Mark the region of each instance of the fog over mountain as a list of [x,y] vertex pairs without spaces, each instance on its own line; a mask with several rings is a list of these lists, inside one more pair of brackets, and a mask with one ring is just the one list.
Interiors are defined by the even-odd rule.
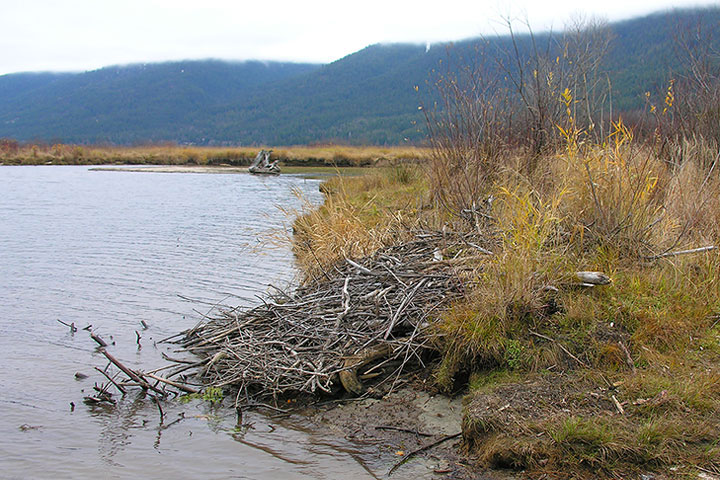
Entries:
[[[392,144],[422,141],[425,135],[419,104],[432,104],[434,71],[441,70],[449,54],[469,58],[481,39],[470,39],[452,44],[418,45],[411,44],[373,45],[327,65],[253,61],[239,62],[205,60],[108,67],[83,73],[22,73],[0,76],[0,136],[25,141],[128,144],[164,141],[204,145],[241,144],[299,144],[334,141],[351,143]],[[631,110],[643,107],[643,92],[665,88],[672,72],[677,70],[675,39],[678,23],[691,24],[699,19],[712,28],[720,28],[720,8],[711,8],[661,13],[609,25],[615,38],[602,66],[613,86],[614,105],[617,110]],[[508,36],[486,39],[499,48],[509,44]],[[520,43],[527,45],[530,39],[526,35],[517,37]],[[543,41],[547,34],[536,34],[536,40]]]

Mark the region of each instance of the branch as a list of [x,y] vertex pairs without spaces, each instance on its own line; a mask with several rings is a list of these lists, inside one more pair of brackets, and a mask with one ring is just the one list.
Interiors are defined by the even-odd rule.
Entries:
[[664,253],[658,255],[642,257],[645,259],[650,260],[654,260],[667,257],[674,256],[678,256],[688,254],[697,253],[714,250],[718,248],[717,246],[713,245],[706,246],[692,249]]
[[407,454],[389,470],[388,475],[389,476],[398,468],[405,463],[411,458],[416,455],[437,445],[446,441],[459,437],[463,433],[458,431],[458,433],[450,435],[445,436],[437,440],[423,446]]

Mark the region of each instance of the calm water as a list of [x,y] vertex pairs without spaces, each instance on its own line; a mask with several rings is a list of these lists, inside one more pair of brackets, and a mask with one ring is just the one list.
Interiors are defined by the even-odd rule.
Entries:
[[[152,343],[194,325],[211,304],[249,305],[257,302],[256,294],[268,290],[268,284],[284,286],[293,278],[292,258],[287,247],[271,248],[266,239],[287,227],[289,220],[275,205],[299,206],[292,189],[298,189],[314,202],[321,201],[317,181],[288,176],[261,178],[240,174],[175,174],[90,171],[83,167],[0,167],[0,450],[0,478],[251,478],[372,478],[387,471],[387,465],[373,464],[373,451],[305,429],[302,418],[279,421],[257,414],[245,416],[254,426],[245,432],[236,432],[233,411],[212,409],[200,402],[164,406],[167,428],[159,429],[159,413],[152,403],[132,393],[113,408],[86,406],[81,399],[101,377],[92,368],[106,363],[85,330],[72,334],[57,319],[83,327],[89,325],[104,338],[115,342],[110,351],[131,367],[147,370],[165,364],[159,353],[173,350]],[[135,331],[140,331],[142,349],[137,349]],[[76,371],[90,376],[76,381]],[[142,331],[141,319],[150,326]]]

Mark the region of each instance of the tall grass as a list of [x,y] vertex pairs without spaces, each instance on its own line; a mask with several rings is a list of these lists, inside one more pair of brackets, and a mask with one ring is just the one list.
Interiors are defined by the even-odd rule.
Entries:
[[410,165],[398,165],[389,168],[379,169],[360,177],[334,177],[322,185],[326,201],[318,208],[306,202],[300,211],[287,213],[294,218],[292,244],[297,262],[308,281],[325,277],[335,264],[347,258],[356,258],[371,254],[383,246],[408,238],[413,228],[423,219],[426,199],[424,179],[417,167]]
[[[476,459],[487,466],[522,469],[552,478],[607,478],[676,468],[677,473],[720,472],[720,387],[720,255],[717,249],[673,256],[680,250],[720,246],[720,154],[713,121],[720,81],[711,62],[699,62],[696,78],[671,83],[643,123],[655,129],[638,140],[635,129],[616,117],[607,125],[577,118],[598,110],[573,86],[547,91],[544,101],[554,132],[543,126],[543,150],[513,147],[503,136],[502,124],[496,123],[496,111],[515,111],[469,81],[445,83],[446,112],[428,116],[434,149],[428,169],[432,196],[441,208],[436,214],[455,228],[483,233],[494,246],[494,255],[478,257],[466,297],[441,314],[435,325],[442,342],[442,359],[435,371],[438,387],[452,392],[468,377],[483,387],[472,395],[465,419],[465,437]],[[612,278],[612,284],[586,290],[576,287],[575,271],[600,269]]]
[[[112,147],[57,144],[53,145],[23,144],[7,139],[0,139],[0,163],[12,165],[32,165],[47,164],[70,165],[126,164],[187,165],[222,165],[245,166],[250,164],[259,150],[266,147],[196,147],[167,145],[132,147]],[[315,146],[298,146],[276,147],[271,155],[272,161],[279,160],[283,165],[302,166],[385,166],[397,163],[414,163],[429,157],[429,150],[417,147],[357,147],[330,145],[319,145]]]

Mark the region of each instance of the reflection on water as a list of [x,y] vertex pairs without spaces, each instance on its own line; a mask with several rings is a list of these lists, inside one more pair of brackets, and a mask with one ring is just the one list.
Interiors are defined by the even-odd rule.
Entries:
[[[328,441],[323,433],[305,429],[303,418],[277,419],[248,412],[239,430],[232,409],[211,409],[206,402],[165,402],[163,424],[156,404],[134,391],[113,406],[87,406],[81,401],[103,378],[91,368],[107,364],[86,331],[72,332],[57,319],[81,328],[89,326],[112,344],[109,350],[131,368],[148,370],[165,363],[160,354],[183,355],[156,341],[194,325],[215,303],[251,305],[257,302],[256,294],[266,290],[271,282],[283,288],[292,278],[292,258],[287,248],[267,248],[268,234],[284,227],[287,220],[276,206],[298,207],[291,189],[300,188],[312,201],[319,202],[318,181],[287,176],[260,178],[243,175],[213,175],[93,172],[81,167],[1,167],[0,172],[0,404],[0,454],[3,478],[141,478],[162,476],[175,479],[206,478],[373,478],[373,467],[358,461],[371,452],[342,441]],[[135,331],[140,331],[142,348],[137,348]],[[89,377],[75,380],[76,371]]]

